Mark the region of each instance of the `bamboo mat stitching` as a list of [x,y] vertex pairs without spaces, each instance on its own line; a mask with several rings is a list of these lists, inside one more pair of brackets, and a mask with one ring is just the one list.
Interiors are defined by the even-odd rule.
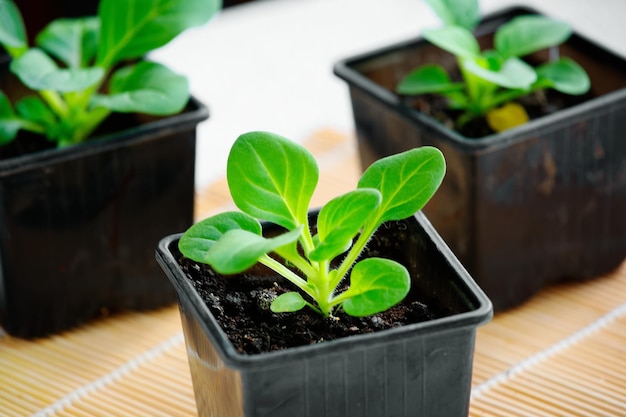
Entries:
[[546,349],[535,354],[516,364],[510,368],[494,376],[472,389],[471,396],[472,399],[477,399],[491,390],[505,383],[511,378],[537,365],[553,356],[561,353],[577,343],[591,336],[609,325],[619,318],[626,315],[626,303],[625,303],[604,315],[586,327]]
[[34,414],[33,417],[53,416],[71,406],[75,402],[118,381],[138,368],[152,361],[178,346],[184,342],[184,337],[181,331],[153,348],[138,355],[111,372],[92,382],[83,386],[68,394],[56,402]]

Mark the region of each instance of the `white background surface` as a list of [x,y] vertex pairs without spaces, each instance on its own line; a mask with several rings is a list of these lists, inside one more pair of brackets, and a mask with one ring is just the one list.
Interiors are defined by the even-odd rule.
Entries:
[[[423,0],[257,0],[242,5],[224,9],[206,26],[187,32],[151,56],[190,78],[192,94],[209,107],[210,118],[199,126],[197,147],[196,186],[201,189],[225,174],[226,159],[232,142],[242,133],[253,130],[268,130],[301,142],[319,129],[328,128],[347,133],[354,131],[347,84],[332,74],[332,66],[338,60],[388,44],[419,36],[422,29],[439,25],[439,21]],[[514,5],[530,6],[545,14],[568,21],[577,32],[626,57],[626,0],[480,0],[483,14]]]

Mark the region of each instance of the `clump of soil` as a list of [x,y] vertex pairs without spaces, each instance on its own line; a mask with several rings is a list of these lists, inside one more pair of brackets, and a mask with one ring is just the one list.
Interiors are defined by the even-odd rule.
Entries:
[[294,290],[289,282],[279,277],[272,277],[271,272],[261,265],[256,266],[244,274],[227,277],[217,275],[208,267],[181,257],[179,261],[190,280],[238,351],[247,354],[252,354],[284,349],[297,346],[314,344],[333,339],[359,334],[369,333],[435,318],[439,315],[422,302],[409,295],[403,302],[385,312],[370,317],[358,318],[352,317],[340,312],[335,316],[327,318],[322,316],[307,307],[296,313],[274,313],[268,308],[274,298],[282,293]]

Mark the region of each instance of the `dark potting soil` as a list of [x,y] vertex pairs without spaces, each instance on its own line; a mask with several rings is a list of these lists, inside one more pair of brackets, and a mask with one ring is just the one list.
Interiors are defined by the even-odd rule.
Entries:
[[[419,96],[404,96],[403,99],[406,104],[427,115],[437,120],[450,129],[455,131],[468,138],[481,138],[495,133],[489,126],[484,117],[475,118],[461,127],[455,126],[455,122],[462,113],[461,111],[448,109],[448,104],[445,98],[437,95],[428,94]],[[575,96],[564,94],[554,90],[532,92],[534,93],[518,98],[515,102],[523,106],[528,114],[530,121],[579,104],[591,98],[590,94]]]
[[272,313],[269,307],[275,297],[285,292],[294,290],[285,279],[277,276],[260,264],[243,274],[231,276],[219,276],[208,267],[191,261],[182,257],[179,262],[190,280],[236,348],[240,353],[251,354],[280,350],[292,347],[312,344],[349,336],[374,332],[404,325],[433,319],[446,313],[431,311],[427,304],[418,300],[411,294],[401,303],[386,311],[373,316],[359,318],[351,317],[340,311],[333,317],[324,317],[306,307],[297,313]]

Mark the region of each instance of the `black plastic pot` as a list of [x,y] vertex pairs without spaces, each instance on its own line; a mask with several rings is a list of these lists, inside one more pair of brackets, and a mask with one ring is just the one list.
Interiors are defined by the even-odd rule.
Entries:
[[[176,302],[176,296],[154,259],[154,247],[163,235],[189,227],[193,221],[196,125],[208,117],[208,110],[193,98],[183,113],[162,119],[140,120],[133,116],[121,116],[106,124],[110,133],[81,145],[60,149],[49,149],[0,160],[0,325],[11,335],[30,338],[43,336],[64,330],[104,313],[125,309],[150,309]],[[37,138],[21,138],[20,143],[29,144]]]
[[[394,93],[396,84],[412,69],[427,62],[454,64],[454,58],[421,39],[411,40],[339,62],[334,67],[334,74],[348,82],[353,109],[361,161],[364,169],[377,159],[415,147],[429,145],[438,147],[445,155],[448,171],[440,190],[424,209],[424,213],[493,302],[496,311],[516,306],[548,284],[567,279],[586,279],[610,272],[626,258],[626,139],[626,72],[626,60],[575,34],[560,49],[560,55],[572,57],[586,69],[592,81],[591,97],[576,105],[504,132],[477,139],[466,138],[406,104]],[[477,31],[484,34],[493,33],[496,27],[514,16],[534,12],[530,9],[514,8],[488,17]],[[540,61],[546,57],[545,51],[531,58]]]
[[[418,213],[415,217],[381,226],[368,248],[382,252],[376,255],[391,258],[406,265],[412,275],[412,290],[408,297],[418,294],[434,308],[447,311],[440,318],[373,333],[348,337],[311,345],[252,355],[238,353],[178,263],[181,256],[177,248],[179,235],[170,236],[160,241],[156,257],[177,291],[196,401],[200,416],[258,417],[262,416],[285,417],[387,417],[394,416],[465,417],[468,413],[475,333],[476,327],[491,318],[492,310],[490,302],[459,263],[422,214]],[[382,245],[384,240],[393,242],[399,253]],[[268,279],[280,279],[268,274]]]

